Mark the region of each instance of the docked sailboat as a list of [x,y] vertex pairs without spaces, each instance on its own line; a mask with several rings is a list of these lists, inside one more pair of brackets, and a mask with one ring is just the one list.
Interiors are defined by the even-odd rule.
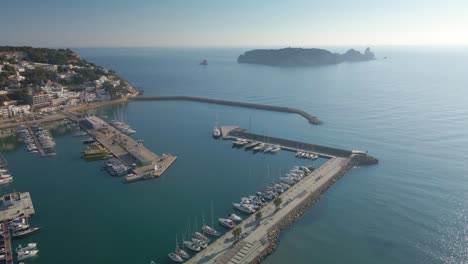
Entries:
[[168,257],[173,261],[178,263],[182,263],[183,261],[182,257],[173,252],[172,252],[168,254]]
[[207,225],[205,225],[202,227],[202,231],[206,234],[212,236],[219,236],[221,235],[218,231],[211,227]]
[[274,147],[273,145],[273,149],[269,152],[274,153],[278,153],[281,149],[282,148],[278,145],[275,145]]
[[273,147],[274,146],[268,145],[264,148],[263,152],[266,153],[267,153],[273,150],[275,148]]
[[232,221],[233,220],[223,218],[219,218],[219,223],[223,226],[231,229],[234,228],[236,224]]
[[[213,228],[212,226],[214,226],[213,211],[213,205],[211,205],[211,215],[212,221],[211,226],[205,225],[207,224],[203,223],[202,229],[203,233],[212,236],[216,236],[216,237],[221,235],[218,231]],[[202,217],[203,221],[204,222],[204,216],[202,213]]]
[[249,149],[253,148],[259,144],[258,142],[252,141],[253,142],[249,143],[245,146],[245,150],[249,150]]
[[253,148],[253,151],[258,151],[262,150],[265,146],[265,144],[261,143],[259,144]]
[[201,239],[192,238],[192,242],[196,245],[201,247],[202,248],[206,248],[208,245],[209,244],[205,241],[199,240]]
[[183,242],[184,246],[185,246],[191,250],[194,251],[199,252],[201,250],[200,246],[197,245],[191,241],[185,241]]
[[174,251],[173,253],[172,251],[172,253],[177,255],[181,257],[186,259],[190,258],[190,255],[185,251],[179,247],[177,239],[177,234],[176,237],[176,247]]
[[193,235],[193,237],[197,239],[205,242],[209,242],[211,240],[199,232],[195,232]]
[[190,258],[190,255],[184,250],[177,246],[174,252],[176,254],[181,257],[186,259]]

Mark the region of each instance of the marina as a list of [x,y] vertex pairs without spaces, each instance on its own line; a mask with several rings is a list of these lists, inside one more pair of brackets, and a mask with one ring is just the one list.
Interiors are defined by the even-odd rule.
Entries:
[[41,156],[56,156],[55,149],[55,145],[56,145],[55,141],[48,130],[43,128],[38,125],[34,124],[22,125],[18,126],[17,132],[22,138],[25,143],[27,147],[27,151],[30,153],[37,153],[39,152]]
[[[97,157],[103,157],[110,154],[120,161],[121,164],[130,168],[131,174],[126,175],[123,181],[128,183],[132,182],[160,177],[173,163],[177,157],[165,154],[159,156],[150,151],[139,142],[112,126],[102,119],[96,116],[89,116],[79,120],[80,127],[87,132],[91,136],[94,141],[98,142],[102,146],[93,148],[99,148],[96,153]],[[102,152],[104,147],[107,152]]]
[[[296,156],[314,160],[320,157],[329,160],[317,169],[311,166],[293,166],[286,175],[269,184],[263,190],[241,198],[239,202],[232,203],[232,208],[236,211],[247,216],[245,220],[232,212],[227,218],[218,218],[219,225],[228,230],[234,230],[238,229],[237,233],[227,232],[218,239],[218,232],[212,227],[205,225],[202,229],[206,234],[217,238],[214,242],[209,245],[200,244],[204,237],[195,237],[190,241],[184,241],[183,245],[193,252],[199,252],[186,263],[228,263],[232,264],[247,263],[259,263],[276,248],[277,234],[287,226],[291,224],[303,211],[319,198],[321,194],[350,169],[357,165],[367,165],[379,163],[377,159],[368,155],[367,152],[355,150],[351,151],[269,137],[265,140],[266,136],[247,133],[245,129],[230,126],[220,128],[223,139],[229,139],[234,140],[232,147],[267,153],[277,153],[282,149],[289,151],[296,152]],[[173,262],[182,262],[183,258],[177,254],[177,250],[167,255]],[[205,240],[206,244],[210,240]]]

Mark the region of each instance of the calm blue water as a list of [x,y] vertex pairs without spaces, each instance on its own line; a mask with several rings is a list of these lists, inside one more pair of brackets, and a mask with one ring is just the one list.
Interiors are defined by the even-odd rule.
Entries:
[[[188,102],[137,102],[126,105],[121,111],[111,108],[100,110],[98,114],[111,116],[119,112],[138,132],[135,137],[145,139],[145,145],[157,153],[174,153],[180,158],[162,179],[126,185],[100,171],[101,162],[86,162],[79,158],[82,147],[79,139],[66,135],[57,137],[58,154],[56,158],[45,159],[26,154],[22,148],[6,153],[16,183],[9,188],[31,192],[37,212],[32,221],[45,229],[31,240],[39,242],[41,254],[33,263],[146,263],[152,258],[166,264],[166,254],[174,247],[176,234],[186,233],[187,222],[200,226],[202,211],[210,222],[210,203],[214,204],[215,218],[230,212],[230,203],[262,186],[295,164],[302,164],[287,153],[271,156],[232,149],[229,142],[215,141],[210,138],[210,131],[215,121],[225,125],[239,125],[258,133],[349,149],[367,150],[382,161],[379,165],[354,169],[344,177],[282,237],[278,250],[265,261],[274,264],[294,260],[294,263],[468,263],[468,152],[465,148],[468,144],[468,50],[445,51],[441,49],[377,49],[376,54],[389,59],[362,63],[351,63],[315,68],[279,68],[237,64],[236,57],[244,51],[240,49],[79,49],[82,57],[116,71],[135,85],[144,89],[146,95],[194,95],[289,106],[303,109],[325,121],[322,126],[312,126],[299,116],[294,115]],[[197,64],[206,57],[209,67],[202,67]]]

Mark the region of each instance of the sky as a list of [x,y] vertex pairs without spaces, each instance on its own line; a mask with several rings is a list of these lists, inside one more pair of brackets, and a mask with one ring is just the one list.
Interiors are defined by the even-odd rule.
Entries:
[[128,0],[0,0],[0,45],[20,45],[54,47],[132,47],[136,46],[149,47],[244,47],[248,46],[263,47],[291,46],[295,47],[324,46],[394,46],[398,45],[425,46],[468,46],[468,0],[320,0],[248,0]]

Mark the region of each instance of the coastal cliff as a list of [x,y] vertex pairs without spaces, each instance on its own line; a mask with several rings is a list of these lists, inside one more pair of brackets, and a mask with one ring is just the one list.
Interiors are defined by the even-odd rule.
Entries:
[[374,53],[370,51],[370,48],[366,48],[364,53],[351,49],[344,54],[334,53],[324,49],[310,48],[311,49],[295,48],[284,48],[282,49],[260,49],[248,51],[238,57],[238,63],[259,64],[273,66],[289,67],[302,66],[315,66],[336,64],[344,62],[350,62],[374,60],[375,58]]

